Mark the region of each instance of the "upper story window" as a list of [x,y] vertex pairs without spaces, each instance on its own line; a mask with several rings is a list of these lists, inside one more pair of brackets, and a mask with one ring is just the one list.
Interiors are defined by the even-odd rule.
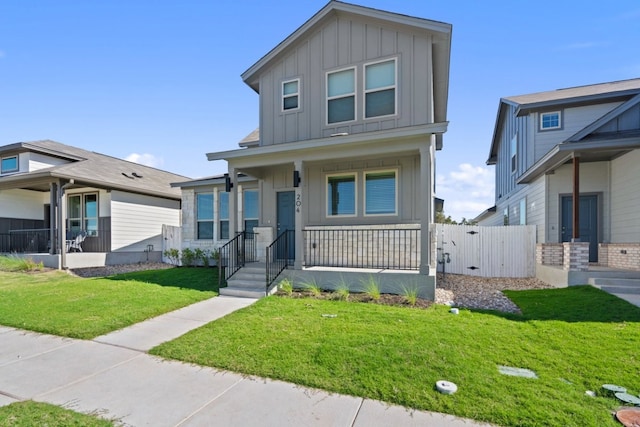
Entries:
[[4,174],[5,173],[16,172],[19,170],[18,163],[18,157],[16,154],[15,156],[3,157],[1,160],[0,173]]
[[82,231],[86,232],[88,236],[98,236],[98,193],[88,193],[86,194],[74,194],[68,196],[68,229],[73,237]]
[[327,216],[355,216],[356,212],[356,175],[351,173],[349,174],[333,175],[327,176]]
[[561,129],[561,114],[559,110],[554,112],[540,113],[540,130],[544,130]]
[[209,193],[196,193],[196,216],[197,228],[196,232],[197,239],[214,239],[214,196],[213,191]]
[[386,61],[365,65],[365,118],[377,117],[379,116],[394,115],[396,111],[396,60],[390,60]]
[[397,213],[397,199],[396,170],[390,171],[365,172],[365,215],[392,215]]
[[510,145],[510,153],[511,167],[511,171],[512,173],[516,172],[517,166],[517,157],[518,141],[518,137],[517,133],[516,133],[511,140]]
[[300,86],[300,80],[296,78],[295,80],[285,81],[282,84],[282,111],[295,110],[299,108]]
[[355,120],[356,115],[355,108],[355,89],[356,85],[355,68],[350,68],[327,74],[327,122],[330,124]]

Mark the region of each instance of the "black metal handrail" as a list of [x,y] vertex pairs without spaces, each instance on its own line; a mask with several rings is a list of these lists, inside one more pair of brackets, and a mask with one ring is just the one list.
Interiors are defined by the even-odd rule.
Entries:
[[242,231],[219,249],[218,267],[219,275],[219,282],[220,286],[226,284],[227,280],[248,262],[255,262],[256,256],[255,233],[252,232]]
[[25,253],[29,252],[34,253],[43,253],[48,252],[51,244],[51,237],[50,233],[51,229],[47,228],[41,229],[31,229],[9,230],[8,233],[0,236],[0,252],[8,252]]
[[290,254],[290,240],[294,234],[294,230],[286,230],[277,237],[275,241],[266,248],[266,292],[268,293],[271,286],[275,280],[280,274],[290,263],[293,259]]
[[420,229],[414,228],[383,229],[375,228],[356,228],[352,229],[334,228],[324,228],[320,229],[304,229],[305,261],[305,267],[318,266],[352,268],[368,268],[398,270],[418,270],[420,262]]

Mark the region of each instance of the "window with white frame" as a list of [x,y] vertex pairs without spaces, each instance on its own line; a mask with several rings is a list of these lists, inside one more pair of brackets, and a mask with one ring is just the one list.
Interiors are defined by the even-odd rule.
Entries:
[[327,124],[351,121],[355,120],[356,115],[355,106],[355,91],[356,85],[355,68],[351,68],[333,72],[327,74]]
[[220,192],[219,195],[219,239],[229,239],[229,193],[225,192]]
[[286,111],[295,110],[299,108],[300,85],[300,80],[295,78],[294,80],[284,81],[282,84],[282,111]]
[[0,173],[4,174],[5,173],[16,172],[19,170],[18,157],[17,155],[14,156],[10,156],[1,158]]
[[214,196],[213,192],[209,192],[205,193],[196,193],[196,220],[197,224],[196,229],[196,238],[200,240],[209,240],[214,238]]
[[365,215],[393,215],[397,214],[397,191],[396,170],[389,171],[373,171],[364,173],[365,191]]
[[561,129],[561,115],[560,111],[556,111],[552,112],[540,113],[540,130],[546,130]]
[[511,171],[512,173],[516,171],[517,167],[517,160],[518,138],[518,134],[516,133],[511,140],[510,147],[510,151]]
[[259,197],[258,191],[254,190],[245,190],[243,195],[244,199],[244,231],[252,233],[254,228],[258,226],[259,212],[258,203]]
[[331,175],[327,176],[327,216],[352,216],[356,215],[356,174],[341,174],[339,175]]
[[396,59],[365,65],[365,118],[394,115],[396,111]]
[[67,228],[71,236],[74,237],[79,233],[84,230],[88,236],[98,236],[98,193],[87,193],[85,194],[73,194],[68,196]]
[[526,216],[527,218],[526,211],[527,206],[526,203],[526,198],[520,199],[519,214],[520,225],[526,225]]

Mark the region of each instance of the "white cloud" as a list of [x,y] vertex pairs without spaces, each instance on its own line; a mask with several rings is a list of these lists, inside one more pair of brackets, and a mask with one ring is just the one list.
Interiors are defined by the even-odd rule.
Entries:
[[457,169],[450,172],[446,175],[438,175],[436,178],[436,188],[437,196],[445,200],[444,211],[447,216],[451,216],[454,220],[459,221],[463,218],[472,219],[494,204],[494,173],[492,169],[481,166],[474,166],[468,163],[459,164]]
[[125,160],[129,161],[143,165],[152,167],[159,168],[164,164],[164,160],[160,157],[157,157],[151,154],[146,153],[142,154],[132,153],[126,157]]

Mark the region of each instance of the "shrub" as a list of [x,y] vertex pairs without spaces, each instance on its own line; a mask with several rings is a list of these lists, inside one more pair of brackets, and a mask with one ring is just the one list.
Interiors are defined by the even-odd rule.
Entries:
[[210,265],[211,251],[208,249],[204,250],[200,248],[196,248],[194,251],[195,259],[196,260],[201,262],[204,267],[209,267]]
[[196,254],[193,249],[188,248],[186,248],[182,250],[181,257],[182,265],[185,266],[193,266],[194,263],[196,259]]
[[321,295],[322,291],[320,287],[314,279],[309,280],[311,281],[305,282],[301,285],[305,290],[309,291],[312,295],[312,296],[317,297]]
[[278,286],[281,291],[290,296],[293,292],[293,284],[291,280],[289,279],[283,279],[279,282]]
[[175,248],[171,248],[166,250],[162,254],[169,259],[170,263],[174,265],[178,265],[180,256],[180,251]]
[[379,301],[381,297],[380,287],[373,275],[369,275],[368,278],[363,280],[364,287],[364,291],[371,299],[375,301]]
[[403,286],[402,291],[402,295],[407,303],[413,306],[416,304],[418,296],[418,290],[417,286],[410,286],[412,287]]

